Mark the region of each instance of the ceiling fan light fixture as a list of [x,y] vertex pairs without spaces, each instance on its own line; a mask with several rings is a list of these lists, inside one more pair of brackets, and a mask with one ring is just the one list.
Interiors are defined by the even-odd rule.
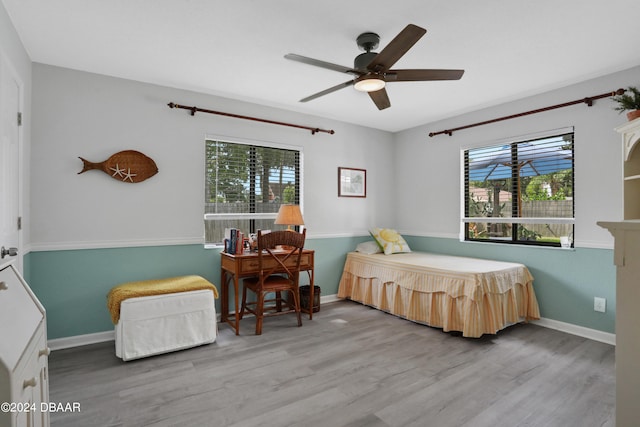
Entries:
[[382,78],[375,76],[368,76],[368,77],[360,79],[354,84],[354,88],[359,91],[364,92],[372,92],[380,90],[385,87],[385,82]]
[[374,52],[379,44],[380,38],[377,34],[369,32],[360,34],[356,40],[357,46],[365,52],[355,57],[352,68],[295,54],[286,54],[285,58],[310,65],[351,75],[351,79],[347,81],[301,99],[300,102],[306,102],[332,93],[344,88],[352,86],[359,91],[368,93],[370,98],[379,110],[383,110],[391,106],[387,92],[385,88],[386,82],[413,82],[451,80],[460,80],[465,70],[443,69],[393,69],[394,64],[407,53],[418,40],[426,34],[426,30],[413,24],[409,24],[378,53]]

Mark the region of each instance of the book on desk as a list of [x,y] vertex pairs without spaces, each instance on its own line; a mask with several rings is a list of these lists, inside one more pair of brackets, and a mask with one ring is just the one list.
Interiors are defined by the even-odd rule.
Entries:
[[224,251],[229,254],[235,255],[236,254],[243,254],[245,250],[249,248],[249,240],[241,230],[234,228],[225,228]]

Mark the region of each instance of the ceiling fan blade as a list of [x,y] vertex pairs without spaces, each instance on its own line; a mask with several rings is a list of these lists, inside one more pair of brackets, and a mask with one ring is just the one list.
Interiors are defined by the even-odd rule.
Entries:
[[464,75],[464,70],[442,69],[403,69],[399,70],[389,70],[384,79],[387,81],[423,81],[446,80],[458,80]]
[[353,85],[355,83],[354,79],[349,81],[345,82],[317,93],[309,96],[300,100],[299,102],[306,102],[317,98],[328,94],[349,86]]
[[357,75],[361,75],[363,73],[354,69],[336,64],[331,63],[295,54],[290,53],[283,56],[287,59],[323,68],[335,71]]
[[426,30],[413,24],[409,24],[377,55],[367,67],[369,70],[376,71],[384,71],[388,70],[415,44],[426,32]]
[[370,97],[376,105],[379,110],[382,110],[390,107],[391,106],[389,98],[385,88],[383,88],[377,91],[369,92]]

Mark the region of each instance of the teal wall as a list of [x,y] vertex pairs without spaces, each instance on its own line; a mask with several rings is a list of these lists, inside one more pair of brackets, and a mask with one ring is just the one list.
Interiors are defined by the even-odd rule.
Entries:
[[[48,337],[52,339],[108,331],[113,328],[106,306],[106,296],[111,287],[124,282],[191,274],[202,275],[220,288],[219,249],[205,249],[201,244],[176,246],[133,247],[125,248],[48,251],[30,252],[25,258],[25,275],[34,291],[47,310],[48,322]],[[615,270],[612,250],[578,248],[574,250],[489,244],[460,243],[457,239],[405,236],[412,249],[455,255],[476,257],[525,263],[534,277],[534,285],[542,317],[611,333],[615,333]],[[315,250],[315,281],[324,296],[336,294],[346,254],[369,237],[340,237],[334,238],[308,239],[306,247]],[[604,297],[607,301],[607,310],[604,314],[593,311],[593,296]],[[306,276],[302,275],[302,283],[307,283]]]
[[[112,287],[124,282],[193,274],[202,275],[220,288],[220,249],[206,249],[201,245],[181,245],[177,246],[163,246],[73,250],[43,251],[31,252],[24,257],[25,277],[47,311],[48,338],[52,339],[108,331],[114,329],[106,305],[106,295]],[[336,294],[346,254],[365,238],[359,237],[307,239],[306,247],[315,250],[315,284],[321,287],[322,296]],[[302,283],[307,283],[306,276],[302,275]],[[217,300],[218,311],[221,306]]]

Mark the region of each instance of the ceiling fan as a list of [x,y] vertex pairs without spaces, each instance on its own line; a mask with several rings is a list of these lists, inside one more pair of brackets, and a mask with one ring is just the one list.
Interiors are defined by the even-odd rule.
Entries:
[[435,69],[399,69],[395,70],[390,68],[426,33],[426,30],[410,23],[379,53],[371,51],[378,47],[380,38],[378,34],[369,32],[359,35],[356,40],[357,45],[366,52],[355,57],[353,68],[343,66],[299,55],[295,54],[286,54],[285,58],[291,60],[353,75],[355,78],[302,99],[299,102],[306,102],[331,93],[343,88],[353,85],[356,90],[367,92],[379,110],[385,109],[391,106],[385,87],[386,82],[449,80],[458,80],[464,75],[464,70]]

